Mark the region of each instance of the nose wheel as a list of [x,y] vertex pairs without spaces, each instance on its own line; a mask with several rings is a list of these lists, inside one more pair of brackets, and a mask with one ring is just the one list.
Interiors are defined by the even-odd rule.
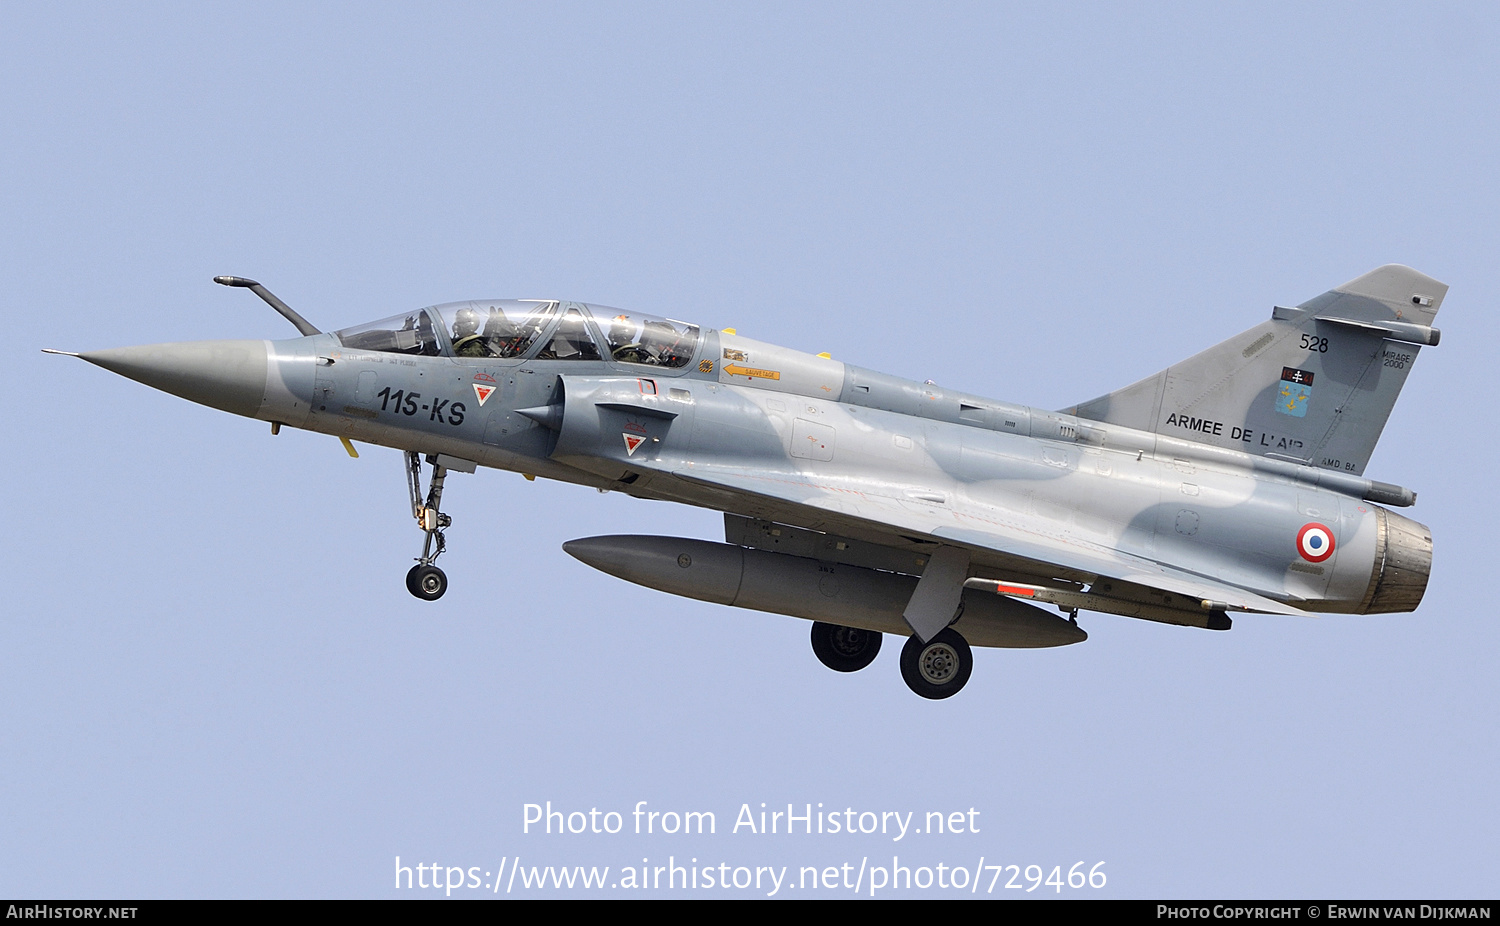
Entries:
[[423,460],[419,452],[407,451],[405,455],[409,492],[414,516],[425,535],[422,557],[417,558],[417,563],[408,573],[406,579],[407,588],[415,597],[429,601],[438,600],[446,591],[448,583],[445,573],[433,563],[447,549],[443,530],[452,524],[451,518],[439,510],[447,469],[436,461],[436,457],[428,457],[433,468],[428,491],[424,499],[421,489]]
[[416,597],[430,601],[437,600],[445,593],[447,586],[447,579],[445,574],[438,566],[418,564],[409,569],[406,579],[407,588]]

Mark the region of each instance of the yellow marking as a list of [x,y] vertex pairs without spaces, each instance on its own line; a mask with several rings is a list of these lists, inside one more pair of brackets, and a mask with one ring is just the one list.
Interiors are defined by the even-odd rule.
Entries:
[[831,359],[831,352],[822,352],[815,355],[818,357],[824,359]]
[[737,330],[733,328],[726,328],[722,329],[722,333],[733,335],[737,335]]
[[529,481],[535,482],[536,477],[531,474],[523,473],[523,478]]
[[762,378],[776,380],[780,380],[780,372],[739,366],[734,364],[722,366],[723,371],[731,375],[740,375],[752,378]]
[[346,437],[341,436],[339,439],[343,445],[345,450],[351,458],[358,458],[359,454],[350,440]]

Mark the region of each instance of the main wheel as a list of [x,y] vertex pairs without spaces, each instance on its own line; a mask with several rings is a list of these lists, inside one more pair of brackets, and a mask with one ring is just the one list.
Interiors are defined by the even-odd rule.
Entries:
[[414,596],[427,601],[434,601],[442,597],[446,590],[448,584],[445,573],[436,566],[418,564],[409,571],[406,578],[407,588]]
[[826,667],[839,672],[853,672],[865,668],[876,658],[881,646],[882,636],[880,632],[814,621],[811,633],[812,648],[816,656]]
[[969,679],[973,666],[971,649],[962,636],[951,628],[946,628],[924,644],[915,634],[908,639],[901,653],[901,668],[903,679],[913,692],[927,699],[945,699],[959,692]]

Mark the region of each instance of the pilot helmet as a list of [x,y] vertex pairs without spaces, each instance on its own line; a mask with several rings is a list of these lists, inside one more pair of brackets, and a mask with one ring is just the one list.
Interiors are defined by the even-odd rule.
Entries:
[[479,333],[480,324],[479,314],[472,308],[467,306],[458,310],[456,314],[453,331],[455,340]]

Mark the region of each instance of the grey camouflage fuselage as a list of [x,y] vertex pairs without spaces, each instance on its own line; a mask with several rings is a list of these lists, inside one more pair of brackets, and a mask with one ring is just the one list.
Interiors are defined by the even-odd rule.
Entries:
[[[1432,322],[1447,287],[1410,269],[1389,264],[1295,308],[1276,308],[1270,320],[1135,385],[1058,413],[956,392],[719,331],[578,303],[548,300],[451,303],[353,329],[286,340],[204,342],[89,352],[83,359],[194,401],[273,423],[421,453],[463,471],[469,463],[726,512],[727,545],[695,540],[698,561],[723,559],[724,576],[670,573],[672,538],[595,538],[569,550],[602,569],[676,593],[927,639],[949,623],[980,645],[1054,645],[1084,638],[1075,625],[1019,602],[1027,600],[1199,626],[1228,626],[1227,611],[1367,613],[1414,610],[1425,591],[1432,553],[1428,528],[1383,508],[1412,504],[1413,492],[1362,475],[1419,347],[1438,342]],[[929,561],[947,570],[946,589],[922,588]],[[797,569],[809,569],[804,590],[794,590]],[[754,568],[771,578],[746,582]]]

